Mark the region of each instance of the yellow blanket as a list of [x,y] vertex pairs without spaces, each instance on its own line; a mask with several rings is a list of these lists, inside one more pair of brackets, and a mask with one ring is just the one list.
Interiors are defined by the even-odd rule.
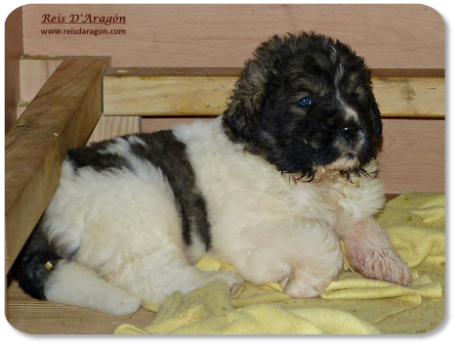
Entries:
[[[157,312],[152,324],[142,329],[126,323],[115,330],[116,334],[366,334],[389,333],[420,333],[433,329],[442,321],[444,314],[443,290],[445,257],[445,198],[443,194],[410,193],[402,195],[388,203],[377,218],[388,233],[395,248],[413,271],[414,280],[409,288],[381,281],[366,279],[354,272],[346,265],[336,281],[332,282],[320,298],[308,299],[292,299],[283,293],[279,284],[273,283],[256,286],[247,282],[234,296],[229,296],[228,285],[218,282],[209,284],[186,295],[176,292],[160,307],[145,305],[147,309]],[[205,257],[195,265],[204,270],[233,269],[231,265],[223,264],[217,259]]]

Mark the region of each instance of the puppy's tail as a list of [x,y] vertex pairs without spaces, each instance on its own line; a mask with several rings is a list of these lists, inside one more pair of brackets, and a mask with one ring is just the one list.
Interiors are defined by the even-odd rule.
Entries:
[[17,259],[12,272],[23,290],[31,296],[36,299],[81,307],[119,316],[131,314],[138,310],[142,301],[138,298],[100,278],[97,273],[77,263],[63,259],[49,244],[42,235],[39,224]]

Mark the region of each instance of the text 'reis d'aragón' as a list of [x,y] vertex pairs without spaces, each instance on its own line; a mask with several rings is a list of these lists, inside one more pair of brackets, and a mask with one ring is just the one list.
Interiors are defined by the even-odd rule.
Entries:
[[73,14],[66,16],[59,14],[60,15],[43,14],[41,24],[60,24],[70,23],[93,24],[103,24],[107,25],[116,24],[126,24],[126,16],[119,16],[118,14],[107,16],[98,16],[90,14]]

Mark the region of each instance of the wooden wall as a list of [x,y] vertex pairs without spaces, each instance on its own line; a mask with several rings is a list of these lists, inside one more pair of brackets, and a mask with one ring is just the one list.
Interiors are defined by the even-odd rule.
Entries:
[[6,20],[5,25],[5,132],[8,131],[16,120],[17,106],[20,100],[19,65],[19,60],[23,52],[22,19],[22,6],[11,13]]
[[[133,66],[144,67],[240,67],[258,44],[274,34],[314,30],[340,39],[350,44],[359,54],[364,56],[371,68],[416,68],[421,69],[444,68],[444,37],[445,27],[442,17],[432,8],[422,5],[81,5],[27,5],[23,7],[24,17],[24,53],[31,55],[106,55],[112,57],[112,66],[119,67]],[[50,29],[80,29],[91,29],[126,30],[124,35],[44,35],[41,30]],[[102,17],[125,18],[125,24],[69,23],[72,15],[81,15],[80,21],[88,15]],[[63,20],[67,23],[58,24],[41,23],[45,15],[55,16],[56,21]]]
[[[296,32],[303,30],[311,30],[336,37],[350,44],[367,62],[372,69],[416,69],[419,75],[432,74],[433,69],[444,69],[445,51],[445,25],[441,16],[432,8],[422,5],[25,5],[23,9],[24,53],[31,56],[42,55],[47,57],[81,55],[111,56],[113,68],[143,67],[148,68],[241,68],[244,62],[259,43],[275,33]],[[395,114],[391,119],[384,119],[384,144],[381,156],[381,176],[387,184],[387,193],[398,193],[409,191],[444,191],[445,187],[445,124],[443,119],[410,119]],[[137,123],[139,119],[120,120],[117,124],[133,123],[130,129],[154,130],[192,119],[155,117],[143,119],[141,126]],[[50,29],[81,29],[126,30],[124,35],[79,35],[75,34],[45,35],[41,30]],[[83,18],[99,16],[124,18],[125,22],[108,25],[100,23],[69,23],[72,13]],[[45,14],[54,20],[61,23],[42,23]],[[443,99],[432,103],[444,103]]]

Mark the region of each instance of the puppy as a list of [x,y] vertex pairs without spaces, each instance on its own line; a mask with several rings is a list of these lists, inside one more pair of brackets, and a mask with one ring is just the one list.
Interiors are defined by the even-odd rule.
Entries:
[[[231,292],[237,291],[243,280],[255,283],[280,282],[286,294],[298,299],[319,296],[342,269],[343,257],[339,240],[343,241],[349,262],[354,269],[365,276],[406,285],[411,282],[411,272],[394,250],[386,233],[373,218],[385,202],[383,183],[374,177],[377,170],[376,157],[382,133],[380,113],[372,91],[370,72],[363,61],[346,44],[311,32],[298,35],[275,36],[258,47],[252,59],[247,61],[225,112],[211,122],[177,126],[157,133],[124,136],[69,151],[63,164],[59,188],[17,263],[17,277],[22,288],[35,298],[79,306],[117,315],[134,313],[144,301],[161,303],[174,291],[188,292],[213,281],[227,282]],[[226,271],[204,272],[192,267],[205,253],[235,265],[239,275]]]

